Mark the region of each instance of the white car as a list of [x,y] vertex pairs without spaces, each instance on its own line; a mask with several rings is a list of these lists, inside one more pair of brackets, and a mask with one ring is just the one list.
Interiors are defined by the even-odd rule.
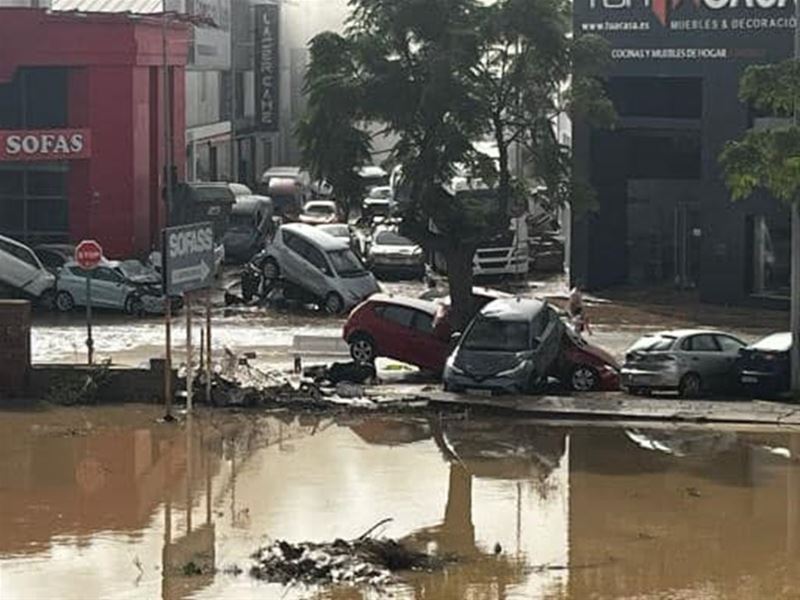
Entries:
[[374,277],[364,266],[351,249],[347,241],[332,236],[312,226],[304,224],[287,224],[280,227],[272,242],[253,262],[261,269],[265,281],[270,285],[282,280],[308,292],[320,306],[330,313],[337,314],[356,305],[380,289]]
[[303,211],[299,217],[300,222],[312,225],[330,224],[335,223],[338,219],[338,210],[335,202],[327,200],[315,200],[307,202],[304,206]]
[[10,287],[23,296],[35,299],[43,299],[54,291],[56,276],[48,270],[33,250],[26,245],[11,238],[0,236],[0,282]]
[[424,255],[421,247],[412,241],[400,235],[395,227],[382,225],[375,228],[366,258],[367,264],[373,272],[384,274],[397,274],[410,275],[416,278],[422,278],[425,273]]
[[[145,313],[160,314],[164,309],[164,299],[160,277],[153,268],[134,260],[121,262],[104,260],[99,266],[91,271],[91,290],[93,307],[124,311],[129,314],[137,315]],[[89,272],[84,270],[71,260],[59,271],[55,307],[62,312],[72,311],[76,306],[87,306],[86,286],[86,279]],[[180,308],[178,298],[172,300],[174,309]]]

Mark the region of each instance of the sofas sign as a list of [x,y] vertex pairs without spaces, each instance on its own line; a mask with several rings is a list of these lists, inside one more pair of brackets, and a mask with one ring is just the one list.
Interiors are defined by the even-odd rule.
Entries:
[[27,161],[72,160],[89,158],[91,154],[91,138],[90,131],[86,129],[57,129],[53,130],[0,130],[0,161]]

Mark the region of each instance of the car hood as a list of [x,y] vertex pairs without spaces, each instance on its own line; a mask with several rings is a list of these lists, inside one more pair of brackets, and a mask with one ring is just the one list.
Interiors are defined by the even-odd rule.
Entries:
[[380,288],[374,276],[370,272],[366,272],[362,275],[342,279],[345,283],[344,290],[346,294],[350,298],[344,298],[348,305],[354,305],[375,293],[379,292]]
[[513,369],[532,356],[532,351],[527,351],[514,353],[508,352],[493,352],[477,350],[467,350],[462,348],[457,351],[454,361],[454,365],[475,379],[484,379],[495,376],[499,373]]
[[374,243],[370,250],[371,253],[375,255],[394,256],[413,256],[422,253],[418,246],[379,245]]

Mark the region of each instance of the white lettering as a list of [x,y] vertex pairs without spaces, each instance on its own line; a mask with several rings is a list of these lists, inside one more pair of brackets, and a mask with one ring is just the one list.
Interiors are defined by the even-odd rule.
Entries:
[[9,135],[6,140],[6,153],[9,155],[18,155],[21,150],[21,137],[18,135]]
[[59,154],[70,154],[70,149],[66,137],[63,135],[59,135],[56,143],[55,152]]
[[213,231],[209,228],[199,230],[180,232],[171,234],[169,240],[169,252],[170,258],[179,258],[191,254],[213,251]]
[[84,138],[82,134],[76,133],[71,136],[69,141],[69,145],[70,149],[73,153],[81,153],[84,149]]
[[40,143],[38,137],[31,135],[27,135],[22,140],[22,149],[24,153],[29,154],[35,154],[39,152],[40,147]]

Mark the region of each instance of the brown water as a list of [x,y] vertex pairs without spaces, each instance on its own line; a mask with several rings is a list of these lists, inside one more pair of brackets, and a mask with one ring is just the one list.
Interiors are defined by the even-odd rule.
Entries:
[[[733,598],[800,598],[800,434],[721,431],[706,429],[638,429],[574,427],[506,421],[291,417],[206,414],[180,426],[155,423],[156,410],[145,407],[61,410],[38,413],[0,412],[0,599],[218,598],[223,599],[319,598],[342,600],[391,597],[403,599],[622,598],[694,599]],[[389,590],[283,587],[255,581],[247,574],[250,553],[267,540],[320,541],[356,537],[383,518],[392,517],[383,534],[439,552],[457,554],[461,560],[438,573],[408,576]],[[190,561],[207,573],[186,577],[182,568]],[[228,572],[235,565],[244,570],[239,576]]]

